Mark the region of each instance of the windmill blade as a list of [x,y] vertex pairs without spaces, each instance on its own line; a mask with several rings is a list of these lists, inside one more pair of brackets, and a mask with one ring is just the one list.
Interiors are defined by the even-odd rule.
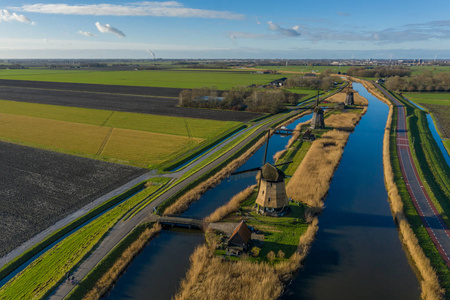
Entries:
[[256,168],[250,169],[249,169],[241,171],[231,173],[231,175],[235,175],[249,172],[257,171],[261,169],[261,167]]
[[281,164],[276,164],[274,165],[275,167],[288,164],[293,163],[293,161],[288,161],[290,162],[279,163]]
[[270,131],[269,129],[268,133],[266,145],[264,156],[263,161],[263,165],[265,165],[267,156],[268,148],[269,141],[270,137]]

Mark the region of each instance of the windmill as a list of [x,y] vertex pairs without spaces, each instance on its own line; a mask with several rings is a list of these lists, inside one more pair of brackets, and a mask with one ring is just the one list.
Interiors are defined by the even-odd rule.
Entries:
[[289,202],[286,192],[285,184],[284,180],[286,176],[281,170],[277,168],[279,166],[292,163],[292,161],[274,165],[266,162],[267,153],[270,134],[268,131],[268,134],[262,166],[255,168],[232,173],[231,175],[241,174],[249,172],[260,171],[258,190],[258,195],[256,201],[256,211],[261,214],[274,216],[278,216],[285,212]]
[[323,109],[319,107],[319,90],[318,93],[316,101],[316,105],[313,111],[313,115],[311,121],[311,126],[313,129],[318,128],[323,128],[325,127],[324,118],[324,113]]
[[354,94],[352,90],[350,90],[351,86],[351,84],[350,82],[347,89],[346,98],[344,103],[347,107],[347,105],[354,105]]

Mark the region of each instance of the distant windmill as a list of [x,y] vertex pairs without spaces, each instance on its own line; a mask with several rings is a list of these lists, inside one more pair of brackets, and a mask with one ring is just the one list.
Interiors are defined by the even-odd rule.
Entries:
[[344,104],[347,105],[354,105],[354,94],[352,90],[350,90],[351,86],[351,83],[350,82],[347,89],[346,98]]
[[319,90],[318,93],[316,101],[316,105],[313,111],[313,115],[311,121],[311,126],[313,129],[318,128],[323,128],[325,127],[324,118],[324,112],[322,108],[320,107],[319,106]]
[[263,165],[260,167],[232,173],[232,175],[240,174],[249,172],[260,171],[258,190],[258,195],[256,201],[256,211],[261,214],[274,216],[278,216],[285,212],[289,202],[286,192],[285,184],[284,180],[286,175],[276,167],[279,166],[292,163],[292,161],[274,165],[266,162],[267,153],[270,134],[268,131],[268,134],[264,156],[263,161]]

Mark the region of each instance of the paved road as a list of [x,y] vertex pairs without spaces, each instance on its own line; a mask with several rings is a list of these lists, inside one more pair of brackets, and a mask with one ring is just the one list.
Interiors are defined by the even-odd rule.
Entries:
[[448,267],[450,267],[450,232],[440,215],[437,211],[428,194],[424,188],[413,161],[407,133],[406,118],[406,109],[402,104],[386,91],[377,84],[374,84],[398,107],[397,136],[397,148],[402,172],[406,185],[415,207],[419,214],[428,233],[432,239],[438,250]]
[[[101,260],[105,256],[128,234],[138,225],[144,222],[156,221],[156,216],[152,214],[153,210],[161,203],[198,178],[217,166],[235,153],[256,136],[268,128],[272,122],[270,122],[256,131],[225,154],[194,174],[167,191],[156,199],[137,214],[133,218],[129,219],[124,222],[120,222],[111,230],[109,234],[91,254],[70,276],[74,276],[76,282],[81,281]],[[57,288],[57,290],[48,298],[52,300],[59,300],[64,298],[75,286],[69,282],[65,282]],[[176,177],[180,177],[191,168],[203,161],[230,142],[241,135],[248,130],[247,130],[235,136],[206,155],[187,168],[173,175]],[[290,115],[295,115],[298,111],[293,111]]]

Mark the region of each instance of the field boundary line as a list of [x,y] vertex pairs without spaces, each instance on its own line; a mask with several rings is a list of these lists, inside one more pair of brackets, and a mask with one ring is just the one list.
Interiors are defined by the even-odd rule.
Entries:
[[115,112],[116,111],[112,111],[111,113],[100,126],[100,127],[104,127],[105,125],[109,120]]
[[98,151],[96,154],[96,156],[102,155],[101,154],[103,151],[107,143],[108,142],[114,128],[112,126],[109,130]]

